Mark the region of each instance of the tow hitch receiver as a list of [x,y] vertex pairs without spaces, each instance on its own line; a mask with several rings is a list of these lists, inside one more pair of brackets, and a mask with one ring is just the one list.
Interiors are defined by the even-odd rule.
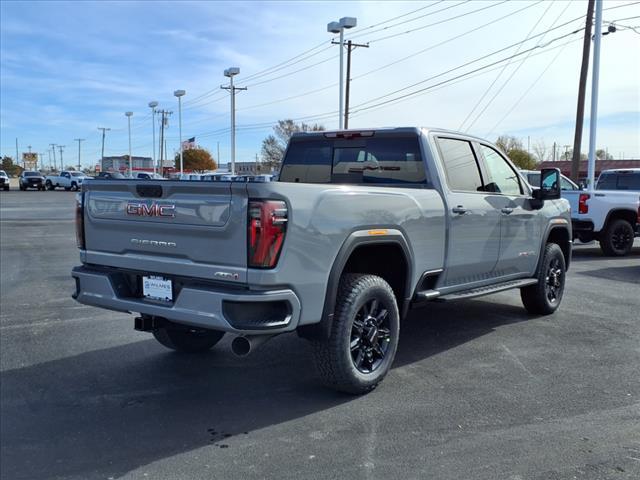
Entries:
[[151,332],[163,326],[164,319],[152,316],[148,316],[134,317],[134,329],[138,331]]

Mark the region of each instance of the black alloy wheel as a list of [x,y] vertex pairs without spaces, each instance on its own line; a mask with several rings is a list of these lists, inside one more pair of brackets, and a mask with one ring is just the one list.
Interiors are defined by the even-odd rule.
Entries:
[[559,300],[561,296],[561,289],[563,285],[563,270],[559,258],[553,258],[549,263],[546,274],[545,283],[545,293],[550,304],[555,305]]
[[625,219],[618,218],[610,222],[600,239],[600,245],[604,254],[611,256],[624,256],[629,254],[633,248],[634,238],[634,227]]
[[389,321],[389,311],[382,301],[375,298],[365,303],[357,313],[352,325],[350,346],[351,356],[353,363],[357,370],[365,374],[372,373],[382,364],[389,349],[391,338],[391,333]]

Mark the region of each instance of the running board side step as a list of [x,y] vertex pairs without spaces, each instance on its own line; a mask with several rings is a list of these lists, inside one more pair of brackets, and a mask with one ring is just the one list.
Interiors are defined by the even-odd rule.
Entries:
[[492,294],[516,288],[520,288],[537,284],[538,279],[528,279],[514,280],[493,285],[466,290],[437,297],[436,301],[444,302],[449,301],[467,299]]

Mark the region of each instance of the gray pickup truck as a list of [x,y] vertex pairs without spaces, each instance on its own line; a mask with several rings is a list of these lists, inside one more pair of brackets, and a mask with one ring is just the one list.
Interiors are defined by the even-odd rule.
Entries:
[[412,306],[428,302],[457,300],[518,288],[527,311],[542,315],[554,313],[561,301],[572,249],[569,203],[560,198],[560,177],[558,169],[542,170],[540,189],[532,189],[502,152],[485,140],[445,130],[411,128],[295,134],[290,140],[277,182],[260,183],[113,180],[84,182],[77,204],[77,238],[82,266],[74,267],[75,299],[81,303],[126,312],[140,312],[134,323],[136,329],[151,332],[159,342],[170,349],[189,352],[207,351],[228,332],[235,335],[231,344],[233,352],[243,356],[271,336],[295,330],[312,343],[319,374],[326,385],[355,395],[373,390],[389,371],[398,345],[400,321]]

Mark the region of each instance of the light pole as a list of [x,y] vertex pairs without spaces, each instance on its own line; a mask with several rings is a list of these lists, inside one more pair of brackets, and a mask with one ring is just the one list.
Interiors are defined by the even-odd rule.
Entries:
[[131,141],[131,117],[133,114],[133,112],[129,111],[124,113],[127,117],[128,121],[128,143],[129,149],[128,168],[128,172],[129,176],[131,175],[132,167],[132,162]]
[[595,0],[595,21],[594,25],[595,29],[593,51],[593,59],[592,64],[593,66],[591,87],[592,85],[589,137],[588,172],[588,191],[593,192],[594,188],[595,166],[596,135],[599,85],[600,51],[602,20],[602,0]]
[[153,170],[154,176],[157,172],[156,163],[155,140],[155,119],[156,109],[155,109],[158,105],[158,101],[151,101],[148,105],[152,110],[152,121],[153,143],[153,155],[152,160],[153,166]]
[[231,67],[223,71],[224,75],[229,78],[230,83],[229,86],[221,86],[222,89],[230,90],[231,104],[231,174],[235,176],[235,94],[236,90],[246,90],[246,87],[235,87],[233,83],[233,77],[241,72],[238,67]]
[[344,30],[352,28],[357,25],[357,19],[354,17],[344,17],[337,21],[330,22],[327,26],[327,31],[331,33],[340,35],[339,43],[340,47],[339,80],[339,129],[343,129],[343,118],[344,96],[344,48],[343,49],[344,41]]
[[176,90],[173,95],[178,98],[179,108],[179,131],[180,153],[180,168],[181,178],[184,172],[183,167],[183,154],[182,135],[181,112],[181,98],[186,94],[185,90]]
[[57,145],[55,144],[50,144],[51,148],[52,146],[53,156],[53,170],[56,170],[57,168],[56,151],[55,149]]

